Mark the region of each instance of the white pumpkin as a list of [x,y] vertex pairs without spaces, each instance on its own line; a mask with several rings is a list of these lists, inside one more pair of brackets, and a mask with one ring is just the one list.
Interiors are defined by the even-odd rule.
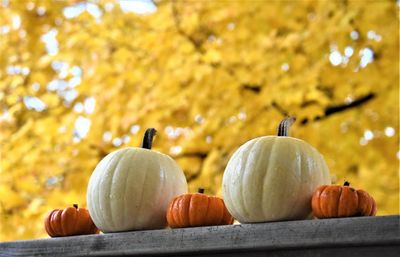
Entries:
[[99,229],[104,232],[113,232],[146,229],[154,229],[166,227],[166,213],[168,205],[172,199],[176,196],[187,192],[187,183],[183,171],[171,157],[162,153],[150,150],[152,139],[155,133],[155,129],[149,129],[146,132],[143,142],[143,148],[134,148],[130,147],[121,149],[113,152],[104,157],[98,164],[90,178],[87,191],[87,203],[90,214],[94,222]]
[[288,136],[288,127],[294,122],[294,118],[289,118],[282,121],[278,130],[278,136],[267,136],[256,138],[247,142],[238,149],[230,159],[224,172],[222,190],[225,203],[229,211],[235,219],[242,223],[248,223],[299,219],[305,219],[311,214],[311,198],[314,191],[319,185],[330,184],[330,176],[328,167],[321,154],[309,144],[301,140]]

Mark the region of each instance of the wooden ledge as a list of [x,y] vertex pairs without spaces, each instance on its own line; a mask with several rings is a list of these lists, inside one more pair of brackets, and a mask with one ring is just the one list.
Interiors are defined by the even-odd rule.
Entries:
[[382,216],[378,217],[364,217],[318,220],[293,221],[223,226],[154,230],[129,232],[95,235],[8,242],[0,243],[0,256],[57,256],[61,257],[90,256],[158,256],[174,255],[189,256],[309,256],[365,256],[399,256],[400,250],[400,216]]

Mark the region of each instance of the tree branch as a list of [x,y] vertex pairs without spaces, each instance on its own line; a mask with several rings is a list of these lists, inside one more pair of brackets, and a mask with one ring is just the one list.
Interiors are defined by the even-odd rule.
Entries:
[[344,111],[350,108],[353,108],[359,106],[372,99],[376,96],[375,93],[370,93],[366,95],[355,100],[348,104],[344,104],[340,105],[327,107],[325,110],[325,115],[322,117],[326,117],[338,112]]
[[272,107],[274,108],[284,116],[284,117],[289,116],[289,115],[288,111],[284,110],[279,104],[274,101],[272,103]]
[[208,152],[186,152],[188,153],[183,153],[175,157],[178,158],[183,158],[192,157],[199,158],[203,160],[208,156]]
[[[369,101],[376,97],[376,94],[371,92],[372,93],[370,93],[355,100],[350,103],[346,104],[335,105],[326,107],[324,113],[324,115],[315,117],[314,120],[315,121],[324,119],[336,113],[345,111],[349,109],[357,107],[364,104]],[[306,118],[301,121],[301,124],[307,124],[309,120]]]
[[261,89],[261,85],[249,84],[243,84],[242,87],[243,90],[247,90],[257,94],[261,92],[262,88]]

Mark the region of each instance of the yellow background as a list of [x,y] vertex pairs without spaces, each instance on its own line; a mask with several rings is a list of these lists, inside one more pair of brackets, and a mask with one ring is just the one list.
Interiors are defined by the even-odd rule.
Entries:
[[[338,184],[348,179],[354,187],[366,189],[378,202],[378,215],[399,214],[399,208],[399,59],[399,6],[393,1],[173,1],[157,1],[151,13],[139,14],[122,10],[117,1],[54,1],[13,0],[0,2],[0,124],[1,134],[0,207],[0,241],[40,238],[46,236],[43,226],[43,216],[53,208],[62,208],[77,203],[84,207],[88,179],[98,161],[108,153],[124,146],[138,146],[146,127],[155,127],[158,131],[153,148],[174,157],[184,170],[192,192],[201,185],[210,194],[219,194],[223,170],[233,151],[244,142],[257,136],[275,134],[278,123],[286,115],[297,116],[297,122],[291,127],[291,135],[307,141],[323,154]],[[70,16],[74,9],[81,10],[78,14]]]

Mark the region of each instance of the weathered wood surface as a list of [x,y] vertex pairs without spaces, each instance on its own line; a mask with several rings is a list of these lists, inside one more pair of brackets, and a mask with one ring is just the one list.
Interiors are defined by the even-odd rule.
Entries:
[[285,256],[378,256],[400,256],[400,216],[384,216],[380,217],[369,217],[279,222],[223,226],[180,229],[172,229],[129,232],[99,235],[81,236],[10,242],[0,243],[0,256],[75,256],[194,256]]

